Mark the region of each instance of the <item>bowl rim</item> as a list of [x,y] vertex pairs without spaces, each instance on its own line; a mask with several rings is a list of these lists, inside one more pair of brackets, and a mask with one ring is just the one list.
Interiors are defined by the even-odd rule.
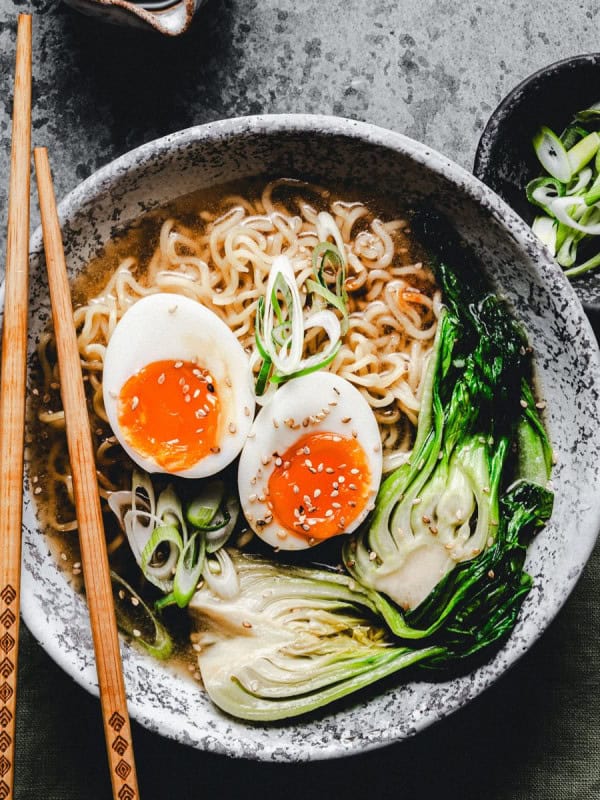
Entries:
[[[460,186],[460,191],[482,207],[521,247],[529,246],[536,257],[536,269],[541,277],[545,274],[562,283],[563,305],[578,318],[581,340],[589,346],[595,375],[600,375],[600,352],[590,324],[570,283],[550,258],[524,221],[497,195],[475,176],[435,150],[404,135],[369,123],[340,117],[302,114],[274,114],[239,117],[193,126],[148,142],[122,155],[99,169],[68,193],[58,205],[59,217],[62,225],[82,204],[108,189],[125,174],[143,166],[150,157],[156,158],[200,140],[216,142],[239,135],[308,134],[317,132],[322,136],[342,136],[360,140],[369,146],[380,146],[411,158],[419,164]],[[233,743],[212,736],[200,742],[191,742],[178,728],[163,720],[151,729],[160,734],[211,752],[266,761],[303,761],[342,757],[375,749],[409,737],[448,716],[471,701],[491,685],[533,645],[550,624],[572,591],[593,548],[600,528],[600,499],[598,500],[581,554],[581,567],[565,575],[560,596],[555,595],[552,603],[547,603],[538,628],[524,642],[520,639],[509,650],[507,642],[503,647],[503,662],[496,674],[486,675],[477,687],[472,680],[468,688],[450,708],[427,709],[412,723],[410,731],[403,733],[390,725],[377,740],[355,744],[333,737],[318,750],[309,750],[296,742],[287,746],[283,757],[277,735],[255,752],[240,751]],[[27,626],[50,657],[82,687],[97,697],[97,683],[75,668],[37,612],[43,599],[34,592],[23,592],[21,602],[22,616]],[[129,699],[130,716],[148,728],[149,722],[142,709]],[[30,237],[30,254],[40,252],[42,245],[41,226]],[[229,733],[236,723],[232,718]]]

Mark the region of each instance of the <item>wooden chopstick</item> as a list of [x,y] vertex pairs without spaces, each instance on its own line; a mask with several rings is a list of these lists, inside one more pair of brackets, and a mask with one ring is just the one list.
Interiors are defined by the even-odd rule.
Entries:
[[3,505],[0,515],[0,798],[13,798],[16,708],[16,688],[18,659],[24,438],[28,304],[31,120],[31,15],[20,14],[18,22],[12,132],[11,167],[9,189],[7,248],[6,261],[4,325],[0,382],[0,495]]
[[117,629],[90,427],[88,416],[60,226],[56,206],[49,161],[46,148],[35,148],[34,154],[42,225],[60,375],[61,393],[65,415],[69,455],[71,465],[84,578],[94,644],[104,726],[114,800],[132,800],[139,797]]

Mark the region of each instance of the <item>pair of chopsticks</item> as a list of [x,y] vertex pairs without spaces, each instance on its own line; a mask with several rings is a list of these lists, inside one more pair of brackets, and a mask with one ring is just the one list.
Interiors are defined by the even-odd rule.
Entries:
[[[0,799],[13,800],[21,543],[27,334],[29,216],[31,136],[31,15],[21,14],[18,23],[8,218],[4,326],[0,380],[0,495],[4,502],[0,517]],[[85,584],[92,629],[112,788],[114,800],[133,800],[139,797],[111,584],[93,450],[61,233],[46,148],[36,148],[34,153],[41,217],[61,382]]]

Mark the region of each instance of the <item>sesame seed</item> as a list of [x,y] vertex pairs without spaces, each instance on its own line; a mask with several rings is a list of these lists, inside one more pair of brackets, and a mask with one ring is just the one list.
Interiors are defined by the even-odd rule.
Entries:
[[357,489],[357,488],[356,484],[352,483],[350,483],[349,485],[348,483],[348,488],[353,491],[356,491]]
[[81,562],[78,561],[74,563],[73,566],[74,569],[80,569],[81,567]]
[[295,494],[299,494],[300,490],[298,485],[294,484],[292,488],[293,488],[293,493]]
[[430,532],[434,535],[437,535],[438,531],[438,530],[437,526],[433,525],[430,525],[429,528]]
[[311,460],[309,459],[305,459],[304,464],[306,467],[311,468],[313,465]]
[[244,415],[248,417],[249,417],[251,412],[250,413],[250,409],[248,406],[244,406]]
[[244,628],[248,629],[252,628],[252,624],[248,621],[246,621],[246,620],[242,622],[242,624]]
[[313,494],[314,498],[318,498],[321,494],[321,490],[317,488],[314,492]]
[[118,595],[121,600],[124,600],[126,596],[125,592],[122,588],[120,591],[119,589]]
[[191,401],[191,397],[188,393],[186,396],[185,394],[184,400],[186,403],[190,403]]
[[264,466],[268,465],[271,462],[272,458],[271,456],[264,455],[261,457],[261,461]]
[[305,523],[303,524],[302,525],[302,529],[307,532],[310,530],[310,526],[306,523]]
[[276,533],[276,535],[279,539],[283,540],[283,539],[287,538],[287,532],[282,530],[278,530]]
[[325,513],[325,516],[328,517],[332,517],[334,513],[332,509],[327,509]]
[[352,468],[350,471],[351,474],[355,475],[359,474],[360,470],[356,468]]
[[330,467],[328,467],[324,469],[327,474],[332,474],[336,471],[332,468]]
[[140,602],[138,598],[134,596],[132,596],[131,599],[131,604],[135,607],[137,607],[138,606]]
[[283,462],[281,458],[281,457],[278,456],[275,460],[275,465],[278,467],[282,466]]
[[217,454],[221,452],[221,448],[217,446],[215,447],[211,447],[210,449],[213,454]]
[[412,500],[412,505],[417,505],[421,502],[421,498],[417,497]]
[[174,368],[178,369],[182,367],[183,365],[183,361],[176,361],[174,364]]
[[226,376],[225,381],[225,385],[229,388],[233,387],[232,386],[232,382],[230,378]]
[[37,388],[33,388],[32,393],[35,396],[39,396],[39,390]]
[[141,632],[139,629],[135,628],[132,630],[133,636],[137,638],[141,636]]
[[340,483],[344,483],[345,481],[345,477],[343,475],[339,475],[338,478],[338,482]]
[[302,427],[308,427],[310,421],[308,417],[302,421]]
[[231,434],[235,434],[237,430],[237,429],[236,425],[232,422],[231,422],[228,427],[228,429]]
[[42,488],[41,486],[37,486],[34,490],[34,495],[37,495],[41,494],[42,490]]
[[253,493],[248,496],[249,503],[250,502],[255,502],[257,499],[257,494],[255,493]]
[[528,402],[523,399],[521,399],[520,402],[521,407],[525,409],[526,408],[528,407]]
[[349,423],[351,421],[351,417],[346,417],[342,418],[342,423]]
[[338,497],[339,495],[339,491],[336,489],[334,489],[330,494],[331,497]]
[[66,553],[62,552],[61,552],[60,556],[61,560],[66,561],[68,560]]
[[495,577],[495,573],[494,570],[490,569],[487,574],[488,576],[488,578],[492,579]]
[[369,560],[372,561],[376,560],[377,556],[376,552],[375,551],[371,551],[369,554]]
[[338,502],[332,502],[332,508],[336,509],[340,509],[341,508],[341,504]]
[[353,430],[352,433],[352,437],[356,439],[358,438],[358,432],[355,430]]

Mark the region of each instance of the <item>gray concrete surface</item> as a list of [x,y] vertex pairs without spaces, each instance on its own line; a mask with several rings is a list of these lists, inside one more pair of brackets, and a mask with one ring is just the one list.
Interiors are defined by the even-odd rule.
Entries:
[[[219,118],[258,112],[320,112],[364,119],[418,138],[469,168],[486,118],[505,93],[530,72],[561,57],[597,49],[600,8],[595,0],[504,2],[488,0],[209,0],[186,38],[169,42],[154,35],[108,27],[78,15],[54,0],[0,0],[0,252],[4,255],[10,116],[16,13],[32,9],[34,14],[34,144],[49,146],[59,198],[98,167],[131,148],[170,131]],[[600,583],[600,556],[596,554],[565,610],[534,650],[501,682],[472,706],[411,742],[351,761],[294,768],[233,763],[168,743],[136,727],[135,738],[144,798],[240,797],[254,787],[270,798],[438,797],[501,800],[596,800],[600,795],[600,678],[600,612],[596,600]],[[24,630],[22,647],[17,798],[21,800],[94,800],[109,797],[98,706],[55,667]]]

